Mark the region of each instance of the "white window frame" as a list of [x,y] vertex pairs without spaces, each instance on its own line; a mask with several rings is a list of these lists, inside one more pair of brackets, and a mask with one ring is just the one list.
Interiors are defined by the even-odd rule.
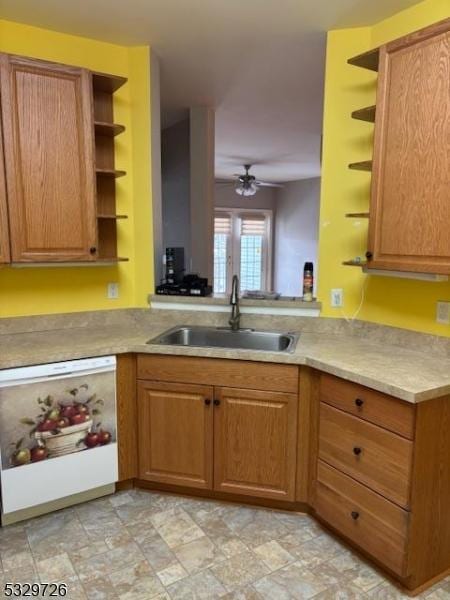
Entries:
[[272,285],[272,262],[273,240],[273,210],[267,209],[233,208],[217,207],[214,210],[214,215],[225,214],[231,217],[231,233],[227,245],[227,266],[226,289],[227,294],[231,292],[232,277],[236,273],[240,278],[241,256],[241,215],[257,214],[264,215],[266,227],[266,234],[263,240],[262,255],[262,271],[263,275],[262,280],[265,291],[271,291]]

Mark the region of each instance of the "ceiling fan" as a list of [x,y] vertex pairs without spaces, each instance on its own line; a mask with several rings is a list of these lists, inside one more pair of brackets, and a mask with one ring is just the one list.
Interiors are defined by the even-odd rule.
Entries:
[[[273,183],[256,180],[255,176],[251,175],[249,172],[252,165],[248,164],[242,166],[245,168],[245,174],[233,174],[237,178],[234,184],[236,193],[242,196],[254,196],[260,187],[269,187],[280,188],[285,187],[281,184]],[[225,181],[220,182],[229,184],[233,182]]]

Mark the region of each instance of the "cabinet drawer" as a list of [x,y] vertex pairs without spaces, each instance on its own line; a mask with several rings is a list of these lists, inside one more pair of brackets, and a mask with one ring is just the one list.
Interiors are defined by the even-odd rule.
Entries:
[[320,399],[324,402],[396,433],[409,439],[414,439],[415,406],[363,386],[326,374],[322,374],[320,385]]
[[236,360],[218,359],[198,357],[180,357],[140,354],[137,360],[137,371],[139,379],[149,379],[155,381],[162,381],[220,386],[269,391],[274,391],[298,393],[298,366]]
[[409,504],[409,493],[413,443],[399,436],[325,404],[321,402],[320,411],[319,458],[368,486],[385,497],[406,508]]
[[321,461],[319,461],[316,488],[315,509],[319,517],[328,522],[331,526],[398,575],[406,576],[406,543],[409,517],[409,513]]

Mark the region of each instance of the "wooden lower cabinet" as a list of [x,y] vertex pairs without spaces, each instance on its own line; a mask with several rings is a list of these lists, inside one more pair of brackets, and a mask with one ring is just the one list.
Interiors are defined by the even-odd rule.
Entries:
[[215,388],[214,424],[214,490],[267,498],[294,500],[295,486],[297,432],[297,396],[293,394],[274,392],[267,392],[228,388]]
[[206,489],[212,489],[213,461],[213,390],[212,386],[191,385],[146,381],[138,381],[138,412],[139,478],[150,481]]

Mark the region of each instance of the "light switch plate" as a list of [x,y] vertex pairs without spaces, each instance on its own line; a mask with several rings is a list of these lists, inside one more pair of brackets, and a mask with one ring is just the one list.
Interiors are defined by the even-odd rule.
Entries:
[[119,284],[115,282],[111,283],[108,283],[107,290],[107,298],[110,299],[118,299],[119,297]]
[[442,324],[446,324],[446,325],[450,324],[450,302],[438,301],[436,307],[436,322]]
[[335,289],[331,289],[331,306],[334,307],[342,307],[343,305],[343,289],[341,288],[333,288]]

